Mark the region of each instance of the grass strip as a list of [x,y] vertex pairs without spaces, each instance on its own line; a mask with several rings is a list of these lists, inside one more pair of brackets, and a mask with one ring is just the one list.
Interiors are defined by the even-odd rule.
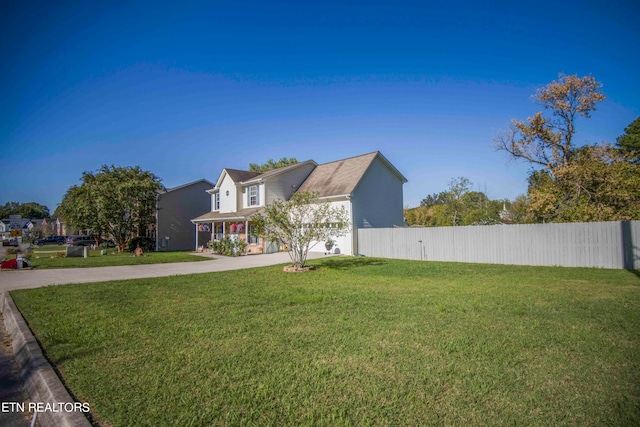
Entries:
[[83,268],[113,266],[130,265],[155,264],[182,262],[195,262],[211,260],[211,258],[195,255],[191,251],[177,252],[147,252],[142,256],[136,257],[129,253],[117,254],[117,250],[109,249],[107,255],[101,255],[101,250],[89,250],[89,258],[70,258],[62,257],[55,255],[58,253],[66,252],[66,247],[59,251],[46,252],[36,249],[33,254],[30,260],[33,267],[40,269],[73,268]]

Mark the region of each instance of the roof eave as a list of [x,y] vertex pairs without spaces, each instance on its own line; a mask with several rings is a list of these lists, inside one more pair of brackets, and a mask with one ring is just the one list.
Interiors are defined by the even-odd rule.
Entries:
[[255,184],[261,184],[265,182],[265,179],[263,178],[256,178],[246,181],[242,181],[238,183],[238,185],[243,186],[245,186]]
[[319,196],[318,198],[319,200],[336,199],[341,199],[339,198],[346,199],[350,199],[352,196],[351,192],[350,194],[345,194],[331,195]]

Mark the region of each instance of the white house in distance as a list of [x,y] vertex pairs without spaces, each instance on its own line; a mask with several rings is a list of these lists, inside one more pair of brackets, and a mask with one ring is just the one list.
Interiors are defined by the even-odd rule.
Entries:
[[[221,238],[225,235],[234,235],[250,244],[247,250],[249,254],[275,252],[281,250],[277,245],[266,242],[255,233],[250,217],[276,199],[288,200],[294,192],[317,192],[321,201],[327,201],[336,206],[344,206],[351,217],[351,231],[345,236],[337,239],[333,252],[351,255],[358,253],[357,230],[363,228],[404,227],[403,204],[403,185],[407,180],[379,151],[319,165],[311,160],[261,173],[224,168],[214,187],[207,192],[211,194],[211,211],[191,220],[196,228],[196,247]],[[207,241],[201,240],[199,230],[205,228],[211,230]],[[324,244],[318,244],[309,250],[317,252],[326,252]]]

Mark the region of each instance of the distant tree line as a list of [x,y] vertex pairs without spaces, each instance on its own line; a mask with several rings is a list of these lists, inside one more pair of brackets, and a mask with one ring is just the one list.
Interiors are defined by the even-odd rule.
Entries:
[[513,202],[506,200],[491,200],[484,192],[474,191],[472,182],[465,177],[451,179],[447,190],[429,195],[422,200],[419,207],[405,209],[405,220],[409,226],[449,226],[488,225],[499,224],[504,222],[513,223],[525,221],[526,207],[522,197]]
[[10,217],[10,215],[19,215],[23,218],[30,219],[42,219],[51,217],[48,207],[35,202],[19,203],[21,202],[6,202],[4,205],[0,206],[0,218],[5,219]]

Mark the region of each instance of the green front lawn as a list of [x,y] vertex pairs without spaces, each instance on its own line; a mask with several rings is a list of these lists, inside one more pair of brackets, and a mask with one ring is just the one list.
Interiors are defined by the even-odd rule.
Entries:
[[192,251],[178,252],[146,252],[142,257],[134,257],[132,253],[117,254],[117,249],[112,248],[107,250],[107,255],[101,255],[101,250],[89,250],[89,258],[68,258],[56,256],[57,254],[66,252],[66,247],[62,246],[59,251],[52,247],[35,248],[30,260],[32,266],[39,269],[62,268],[100,267],[109,266],[132,265],[200,261],[204,261],[211,260],[211,258],[194,255]]
[[15,301],[76,398],[90,404],[95,420],[103,426],[318,425],[329,426],[352,425],[409,426],[444,425],[513,425],[532,426],[585,425],[634,426],[640,424],[640,282],[633,272],[592,269],[548,268],[401,261],[360,258],[333,258],[315,262],[320,269],[307,273],[282,273],[281,266],[241,271],[103,283],[59,286],[11,292]]

